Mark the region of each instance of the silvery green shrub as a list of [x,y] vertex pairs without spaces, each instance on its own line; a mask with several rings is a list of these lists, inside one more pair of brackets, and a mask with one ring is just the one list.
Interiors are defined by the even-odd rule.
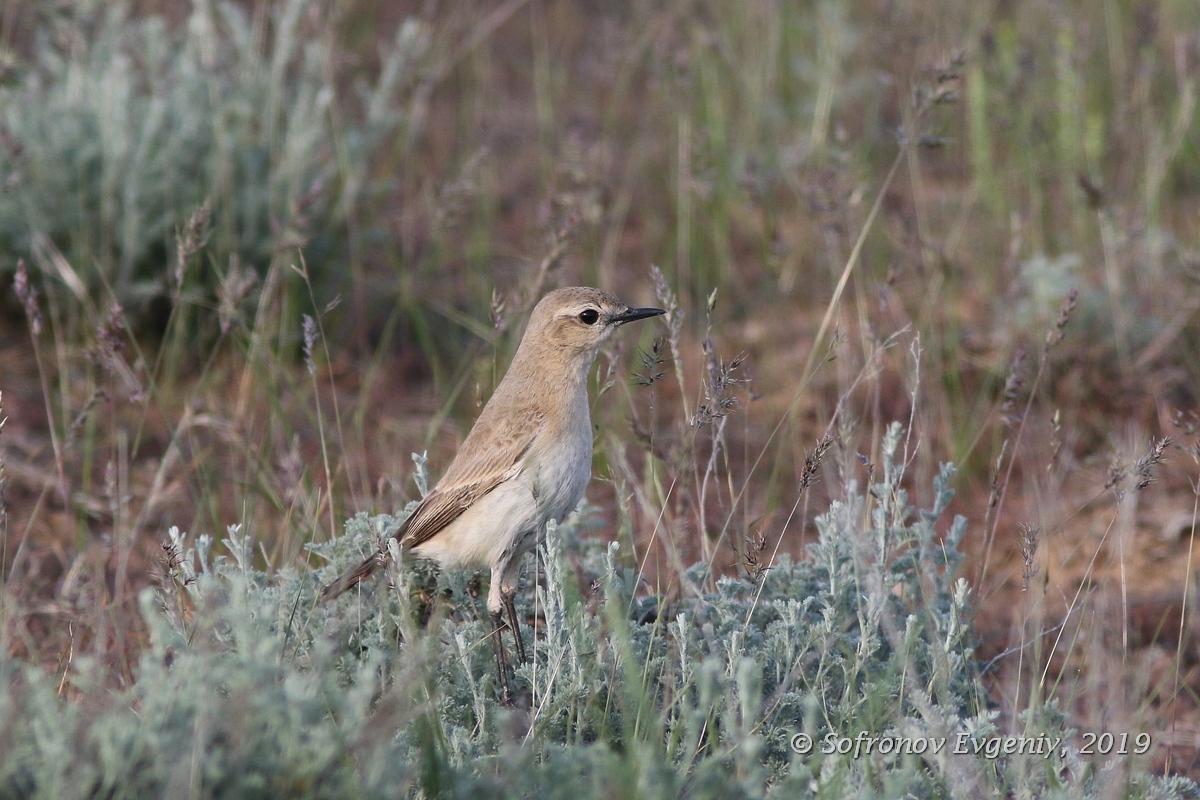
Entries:
[[[928,740],[970,737],[985,742],[999,732],[1058,738],[1070,735],[1054,703],[1024,710],[1016,731],[1003,731],[984,693],[974,659],[967,584],[955,575],[964,520],[942,523],[953,469],[941,468],[929,509],[914,513],[901,486],[900,428],[889,429],[877,482],[864,492],[852,484],[818,521],[819,538],[805,561],[781,559],[758,580],[720,578],[715,591],[667,603],[658,597],[647,614],[637,575],[615,545],[577,536],[580,518],[550,528],[521,604],[538,619],[532,662],[517,668],[518,704],[506,708],[497,703],[495,669],[480,589],[473,575],[438,573],[421,563],[390,565],[386,579],[325,604],[316,600],[321,586],[383,543],[403,517],[358,515],[347,522],[345,535],[311,549],[327,563],[313,570],[267,574],[255,568],[251,538],[232,527],[221,543],[171,530],[172,567],[161,588],[140,598],[151,633],[134,685],[114,690],[97,665],[81,662],[72,673],[72,700],[63,700],[38,668],[9,661],[0,702],[0,797],[441,797],[520,796],[589,798],[1104,796],[1149,797],[1196,796],[1195,784],[1091,765],[1067,744],[1047,755],[824,752],[821,742],[883,735]],[[812,751],[796,753],[791,742],[798,733],[813,737]],[[691,585],[707,585],[705,566],[690,573]]]
[[[240,266],[262,270],[277,252],[303,244],[315,279],[344,271],[351,213],[381,190],[370,177],[382,154],[389,152],[406,124],[401,98],[427,45],[419,24],[403,24],[383,52],[377,75],[339,86],[335,3],[285,0],[266,28],[239,4],[198,0],[183,25],[170,26],[158,15],[133,16],[126,2],[103,3],[74,0],[38,11],[28,56],[16,62],[0,86],[0,269],[7,270],[21,257],[61,280],[64,263],[76,274],[66,284],[95,298],[105,286],[134,314],[148,299],[172,296],[185,281],[192,292],[212,291],[221,275]],[[180,263],[179,240],[190,235],[185,229],[207,202],[207,216],[197,220],[192,252]],[[204,244],[202,259],[188,259]]]

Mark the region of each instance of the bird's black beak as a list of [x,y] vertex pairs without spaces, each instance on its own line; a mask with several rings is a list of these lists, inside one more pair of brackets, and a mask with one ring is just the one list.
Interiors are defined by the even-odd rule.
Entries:
[[665,310],[657,308],[630,308],[620,314],[616,315],[612,320],[619,325],[638,320],[665,314]]

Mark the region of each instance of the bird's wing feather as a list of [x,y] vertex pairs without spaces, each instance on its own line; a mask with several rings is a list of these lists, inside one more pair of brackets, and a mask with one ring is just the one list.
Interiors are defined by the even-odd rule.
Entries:
[[[418,546],[433,537],[494,488],[519,473],[524,458],[545,426],[545,416],[539,413],[530,413],[521,417],[503,420],[503,430],[496,430],[486,408],[443,478],[423,499],[408,520],[402,542],[405,548]],[[487,443],[480,447],[475,443]]]

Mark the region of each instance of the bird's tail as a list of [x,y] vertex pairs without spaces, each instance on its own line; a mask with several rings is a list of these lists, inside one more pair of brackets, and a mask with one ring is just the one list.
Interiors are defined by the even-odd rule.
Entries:
[[327,601],[334,599],[355,586],[368,577],[383,565],[384,552],[380,552],[363,561],[358,567],[342,575],[331,584],[322,590],[322,600]]

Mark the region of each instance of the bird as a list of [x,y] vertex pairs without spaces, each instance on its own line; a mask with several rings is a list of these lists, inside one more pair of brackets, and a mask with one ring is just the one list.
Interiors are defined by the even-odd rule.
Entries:
[[[527,661],[514,605],[521,558],[538,544],[550,519],[559,522],[579,505],[591,476],[593,436],[586,379],[600,349],[621,325],[667,313],[662,308],[632,308],[608,291],[587,287],[566,287],[549,292],[534,307],[513,360],[445,472],[393,534],[404,553],[436,561],[444,568],[486,567],[491,570],[487,604],[503,702],[508,702],[507,658],[500,633],[505,624],[501,614],[506,611],[519,661]],[[364,580],[385,563],[386,547],[323,589],[323,599],[333,599]]]

